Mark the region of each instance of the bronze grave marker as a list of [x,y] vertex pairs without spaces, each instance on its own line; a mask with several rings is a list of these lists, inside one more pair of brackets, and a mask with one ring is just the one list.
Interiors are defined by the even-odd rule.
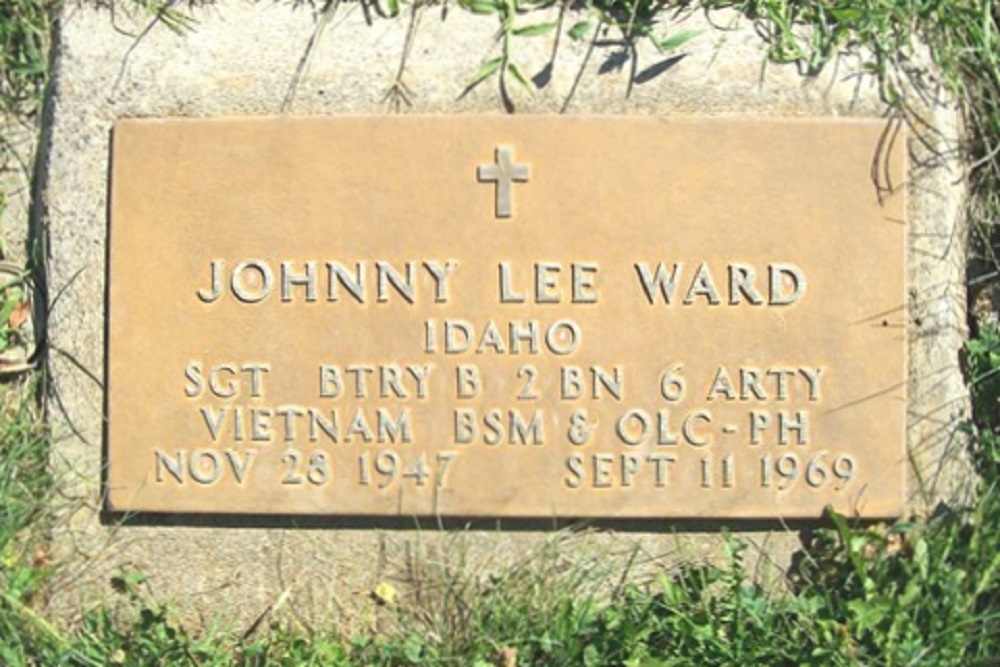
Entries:
[[456,116],[120,121],[113,136],[108,292],[107,509],[118,512],[524,517],[767,518],[818,517],[826,505],[866,517],[891,517],[903,513],[905,468],[904,196],[877,188],[872,173],[899,185],[905,170],[902,146],[882,155],[883,122],[856,121]]

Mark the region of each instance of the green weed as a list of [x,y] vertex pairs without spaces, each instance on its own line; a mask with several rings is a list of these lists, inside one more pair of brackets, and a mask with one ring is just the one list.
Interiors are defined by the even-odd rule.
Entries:
[[55,3],[37,0],[0,0],[0,92],[0,111],[4,116],[15,115],[34,115],[38,108],[47,78],[50,36]]
[[974,417],[972,431],[976,441],[974,453],[979,469],[984,470],[989,479],[1000,480],[1000,331],[993,327],[982,327],[977,338],[970,341],[966,347],[966,371],[969,381]]
[[783,596],[771,598],[744,568],[745,543],[728,538],[725,542],[727,560],[721,565],[685,562],[673,573],[661,572],[655,581],[646,587],[630,586],[619,602],[603,609],[581,658],[586,665],[658,666],[692,664],[712,665],[731,664],[783,664],[797,661],[802,647],[796,640],[800,630],[794,600]]
[[[647,0],[618,1],[610,0],[587,0],[578,4],[564,3],[556,21],[530,21],[531,10],[552,6],[552,0],[459,0],[460,6],[476,14],[495,15],[500,22],[497,38],[500,54],[483,62],[460,97],[464,96],[487,79],[496,75],[502,102],[509,112],[515,109],[508,87],[508,81],[513,80],[528,92],[546,86],[551,77],[559,44],[559,34],[555,39],[552,57],[544,68],[529,79],[514,60],[515,44],[518,39],[545,36],[565,30],[566,36],[575,41],[590,39],[592,47],[598,43],[611,50],[601,71],[629,67],[627,96],[635,83],[656,77],[668,68],[669,60],[639,71],[638,42],[647,41],[665,56],[678,49],[698,35],[696,31],[679,31],[664,36],[658,27],[658,19],[667,5],[662,2]],[[584,11],[586,18],[564,27],[565,10],[571,8]]]
[[38,528],[44,524],[46,505],[52,486],[48,471],[48,450],[46,433],[39,416],[33,408],[34,383],[28,382],[18,386],[8,386],[5,393],[6,401],[0,416],[0,548],[0,639],[0,664],[13,665],[25,664],[24,658],[60,642],[60,636],[47,621],[33,611],[32,606],[49,569],[49,561],[43,536]]
[[4,264],[0,261],[0,355],[15,347],[28,347],[30,343],[26,336],[25,326],[30,316],[30,286],[24,272],[6,273]]
[[477,566],[465,556],[465,536],[456,535],[454,545],[447,550],[448,557],[441,561],[420,553],[411,560],[406,588],[411,591],[395,608],[398,631],[391,640],[362,643],[359,658],[389,653],[407,657],[401,664],[441,665],[459,664],[492,665],[503,656],[519,655],[519,664],[576,665],[580,656],[579,643],[596,621],[603,589],[615,574],[598,553],[591,553],[569,534],[560,533],[541,546],[530,550],[514,563],[489,567]]

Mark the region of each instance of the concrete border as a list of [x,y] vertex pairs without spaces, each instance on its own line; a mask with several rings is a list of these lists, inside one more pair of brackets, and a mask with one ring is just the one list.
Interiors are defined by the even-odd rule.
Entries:
[[[153,590],[191,615],[247,625],[287,591],[290,607],[304,617],[335,617],[346,630],[369,623],[374,612],[368,593],[378,580],[405,575],[408,554],[423,548],[445,560],[458,553],[476,562],[499,562],[552,538],[542,525],[511,532],[476,527],[459,535],[348,522],[333,530],[198,525],[117,527],[100,522],[104,353],[104,279],[109,132],[115,120],[128,117],[360,113],[503,113],[503,103],[494,84],[487,82],[460,96],[481,62],[495,52],[496,20],[442,5],[410,10],[397,19],[366,18],[361,5],[341,3],[333,16],[319,16],[307,5],[226,0],[192,9],[196,29],[182,36],[142,18],[87,4],[66,6],[61,22],[53,89],[53,116],[45,138],[44,227],[48,237],[50,416],[54,433],[53,466],[60,480],[54,539],[58,571],[52,585],[54,610],[68,618],[108,592],[109,577],[124,567],[148,573]],[[843,56],[818,78],[803,78],[795,67],[766,64],[765,46],[751,24],[730,12],[681,16],[660,29],[704,31],[671,64],[641,42],[637,71],[651,74],[627,94],[629,65],[615,49],[562,38],[547,86],[532,96],[510,86],[518,112],[558,113],[888,117],[875,82],[861,73],[859,56]],[[969,486],[963,441],[955,427],[968,408],[957,355],[965,337],[965,245],[963,171],[955,148],[959,130],[955,107],[944,101],[920,106],[926,132],[910,133],[910,302],[891,318],[908,335],[910,360],[908,443],[914,465],[912,511],[923,512]],[[722,539],[695,523],[654,531],[648,526],[617,526],[584,539],[611,552],[628,552],[635,543],[652,566],[685,555],[718,556]],[[761,559],[784,569],[799,537],[790,530],[748,532],[748,539],[762,546]],[[550,38],[518,41],[515,59],[528,76],[544,72],[555,48]],[[394,108],[386,94],[401,80],[412,93],[412,105]],[[567,556],[583,552],[573,541]]]

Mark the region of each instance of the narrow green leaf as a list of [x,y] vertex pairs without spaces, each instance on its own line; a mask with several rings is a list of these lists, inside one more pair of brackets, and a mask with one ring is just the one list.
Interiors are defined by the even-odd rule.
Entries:
[[478,84],[488,77],[494,74],[499,68],[503,60],[503,56],[498,56],[483,63],[480,68],[474,76],[473,79],[467,87],[470,89]]
[[529,90],[533,89],[531,85],[518,68],[512,61],[507,66],[507,72],[513,76],[516,81],[522,85],[525,89]]
[[39,61],[35,61],[11,66],[10,70],[18,74],[27,76],[39,74],[45,71],[46,63]]
[[863,10],[859,8],[830,8],[829,12],[831,16],[839,21],[844,22],[855,20],[864,16]]
[[183,35],[189,32],[193,32],[198,22],[195,18],[173,8],[165,4],[157,10],[156,15],[157,19],[165,25],[170,30],[179,35]]
[[399,15],[400,9],[399,0],[387,0],[387,6],[390,17],[395,17]]
[[467,9],[476,14],[482,14],[487,15],[496,13],[498,10],[498,3],[494,0],[467,0],[461,3]]
[[575,41],[582,40],[590,30],[590,23],[587,21],[580,21],[571,27],[568,32],[568,36]]
[[683,30],[661,40],[656,43],[659,49],[665,52],[674,50],[685,44],[702,33],[700,30]]
[[19,304],[20,299],[11,297],[9,297],[0,302],[0,325],[6,327],[11,315]]
[[898,595],[897,602],[898,607],[905,609],[909,608],[919,601],[922,591],[919,580],[914,578],[907,581],[902,593]]
[[826,506],[826,512],[827,516],[833,523],[843,543],[847,545],[851,538],[851,532],[844,517],[830,506]]
[[513,33],[516,36],[528,37],[544,35],[552,31],[557,25],[556,21],[525,26],[514,30]]

